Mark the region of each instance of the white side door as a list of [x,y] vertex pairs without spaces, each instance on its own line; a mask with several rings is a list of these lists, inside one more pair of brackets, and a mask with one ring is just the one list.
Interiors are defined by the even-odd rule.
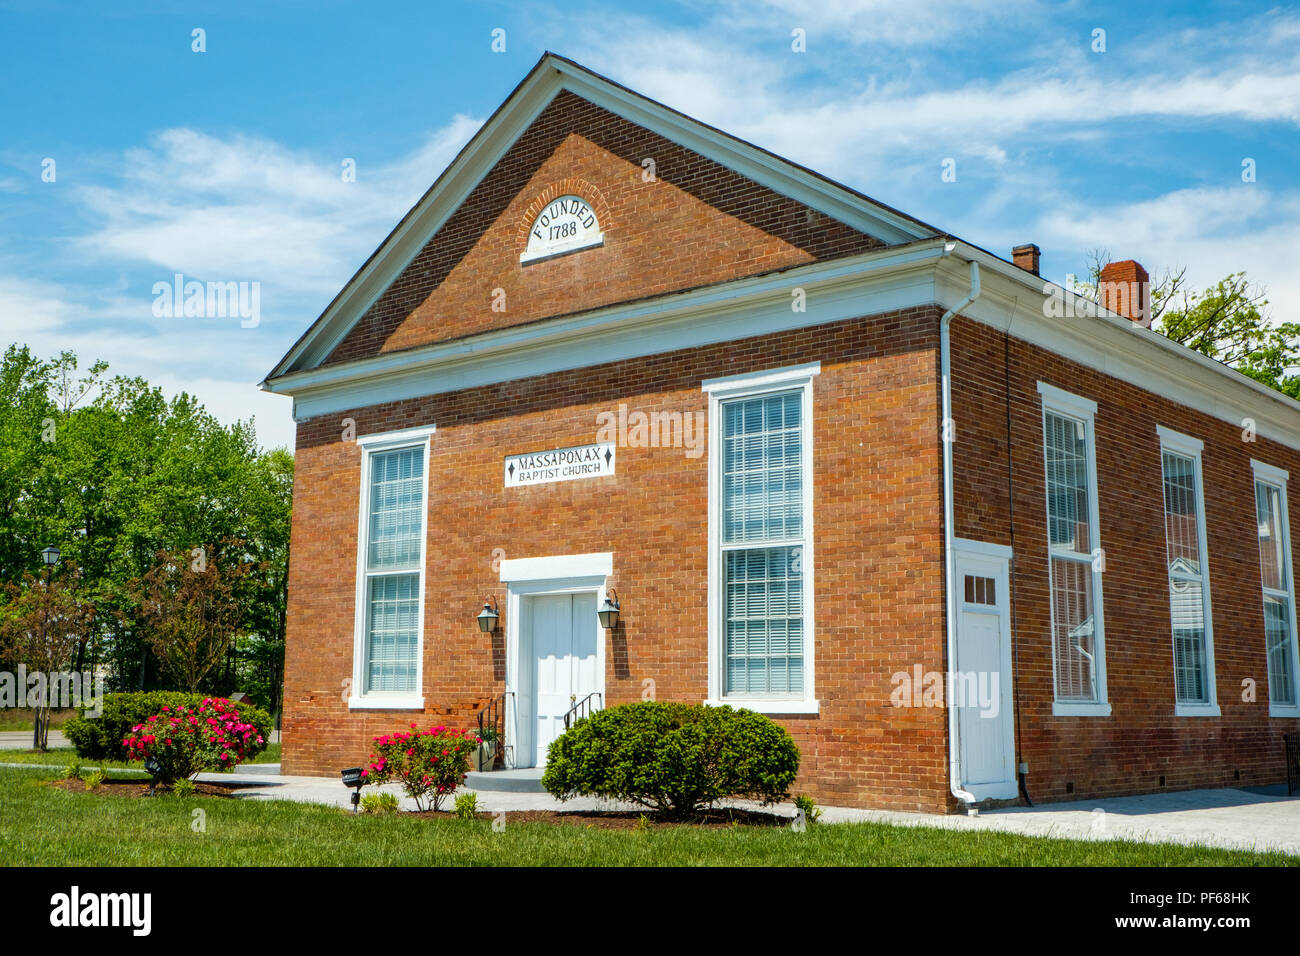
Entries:
[[949,705],[959,707],[958,726],[962,783],[978,799],[1008,799],[1017,796],[1015,765],[1009,578],[1009,556],[992,545],[975,550],[958,551],[956,563],[958,620],[957,658],[950,684],[952,690]]
[[545,766],[550,743],[564,731],[563,718],[573,704],[597,690],[596,657],[597,619],[595,595],[588,593],[557,595],[541,595],[531,599],[531,622],[534,665],[534,766]]

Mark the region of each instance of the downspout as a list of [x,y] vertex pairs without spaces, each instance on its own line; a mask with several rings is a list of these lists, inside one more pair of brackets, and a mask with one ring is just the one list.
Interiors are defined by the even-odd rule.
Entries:
[[[940,350],[942,399],[943,491],[947,657],[950,670],[955,670],[957,639],[957,588],[955,558],[955,520],[953,456],[953,444],[955,440],[955,424],[952,417],[951,371],[949,327],[954,316],[973,303],[981,293],[980,267],[973,259],[970,263],[970,292],[964,300],[944,314],[940,321]],[[977,814],[976,797],[962,787],[959,753],[959,733],[957,709],[948,700],[950,791],[965,807],[969,815]],[[955,242],[945,245],[945,256],[955,250]]]

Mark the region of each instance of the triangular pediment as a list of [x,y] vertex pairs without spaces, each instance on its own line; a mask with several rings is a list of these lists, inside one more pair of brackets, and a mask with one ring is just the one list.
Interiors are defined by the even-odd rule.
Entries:
[[446,342],[623,302],[636,301],[863,252],[937,234],[935,229],[654,102],[549,53],[477,134],[268,378]]

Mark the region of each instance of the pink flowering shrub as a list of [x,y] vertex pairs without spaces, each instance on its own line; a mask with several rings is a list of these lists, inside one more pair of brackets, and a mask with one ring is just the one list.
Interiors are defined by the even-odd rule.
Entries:
[[163,706],[161,711],[135,727],[122,743],[130,759],[143,761],[152,755],[161,765],[160,782],[167,783],[189,778],[202,771],[228,770],[262,752],[266,745],[262,735],[254,725],[242,719],[237,704],[223,698],[205,698],[197,706],[181,707]]
[[393,781],[400,782],[406,794],[414,799],[419,810],[438,810],[445,795],[452,793],[465,778],[470,755],[481,742],[477,735],[467,731],[450,730],[442,725],[418,732],[416,723],[411,723],[411,732],[399,732],[374,738],[374,751],[370,755],[370,762],[362,772],[366,784],[381,784]]

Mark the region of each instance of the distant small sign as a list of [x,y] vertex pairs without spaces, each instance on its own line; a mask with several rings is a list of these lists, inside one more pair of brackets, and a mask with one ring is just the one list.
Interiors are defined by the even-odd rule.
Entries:
[[595,212],[584,199],[573,195],[566,195],[553,200],[540,211],[531,225],[526,248],[520,257],[521,264],[603,244],[603,236]]
[[577,480],[615,475],[616,447],[615,443],[601,443],[511,456],[504,459],[504,483],[506,488],[563,481]]

